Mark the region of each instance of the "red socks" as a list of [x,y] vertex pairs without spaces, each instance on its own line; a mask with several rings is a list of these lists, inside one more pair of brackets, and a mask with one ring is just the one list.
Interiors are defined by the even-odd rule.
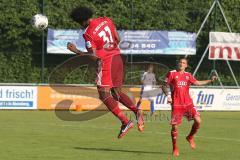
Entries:
[[136,115],[138,110],[137,108],[133,103],[131,99],[125,94],[121,92],[116,95],[118,96],[114,95],[114,98],[125,106],[129,109],[132,110]]
[[178,132],[176,131],[171,131],[172,143],[173,149],[177,148],[176,142],[177,140]]
[[129,120],[128,119],[125,115],[120,109],[117,102],[116,101],[113,97],[110,96],[106,98],[103,102],[112,113],[118,118],[119,118],[119,119],[123,124],[127,124]]

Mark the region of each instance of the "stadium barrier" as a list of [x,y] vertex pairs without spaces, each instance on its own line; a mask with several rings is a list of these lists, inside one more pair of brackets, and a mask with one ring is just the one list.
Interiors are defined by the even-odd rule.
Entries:
[[37,109],[37,95],[38,97],[37,91],[37,87],[35,86],[0,86],[0,109]]
[[[96,87],[88,85],[89,86],[75,85],[56,85],[52,86],[48,85],[40,85],[18,84],[20,85],[12,84],[5,84],[0,86],[0,109],[27,109],[34,110],[32,109],[47,110],[63,109],[78,110],[105,110],[107,109],[101,102],[98,98],[98,95]],[[223,111],[240,111],[240,89],[234,88],[227,88],[223,89],[216,87],[210,87],[206,88],[202,87],[198,88],[195,87],[190,89],[190,94],[196,107],[200,110]],[[157,89],[157,94],[153,98],[156,111],[157,110],[170,110],[171,108],[169,104],[167,104],[167,99],[162,93],[161,89]],[[135,103],[139,100],[140,86],[132,87],[126,85],[123,89],[123,92],[127,93]],[[141,106],[143,110],[149,110],[150,106],[150,102],[147,100],[143,100]],[[120,104],[121,109],[128,109],[123,106]]]
[[[240,111],[240,89],[235,89],[227,88],[229,89],[215,88],[195,88],[195,87],[190,89],[190,94],[194,104],[198,109],[199,110],[223,111]],[[155,104],[155,109],[158,110],[170,110],[170,107],[168,103],[167,105],[167,98],[161,93],[160,92],[154,100]]]
[[[52,110],[53,109],[61,109],[80,110],[105,110],[107,109],[98,98],[98,93],[96,87],[80,86],[57,85],[55,86],[39,86],[38,89],[38,109]],[[123,92],[127,93],[135,103],[139,98],[138,94],[140,93],[140,88],[133,88],[125,87],[124,89],[123,87]],[[149,102],[144,100],[143,104],[143,108],[144,110],[148,110]],[[120,108],[123,109],[128,109],[124,107],[124,106],[120,104]],[[68,103],[70,102],[71,104]]]

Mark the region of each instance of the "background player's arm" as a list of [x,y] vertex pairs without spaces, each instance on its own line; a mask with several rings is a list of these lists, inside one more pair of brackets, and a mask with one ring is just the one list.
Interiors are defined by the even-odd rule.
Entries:
[[210,83],[216,80],[218,78],[216,76],[212,76],[210,80],[205,80],[199,81],[197,80],[192,84],[200,86],[201,85],[205,85]]
[[141,78],[141,84],[144,85],[145,75],[146,77],[146,72],[144,72]]
[[156,77],[154,73],[153,84],[155,87],[156,85]]

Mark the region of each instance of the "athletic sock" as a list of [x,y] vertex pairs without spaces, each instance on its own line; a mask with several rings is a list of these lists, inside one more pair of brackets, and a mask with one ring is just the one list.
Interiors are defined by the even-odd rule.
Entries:
[[131,99],[125,94],[121,92],[119,94],[118,92],[119,98],[119,102],[121,103],[129,109],[132,110],[136,115],[138,110],[137,108],[133,103]]
[[117,102],[113,97],[109,97],[107,98],[103,101],[103,102],[112,113],[118,118],[119,118],[119,119],[122,123],[123,124],[127,125],[126,124],[130,121],[128,119],[123,112],[119,107]]
[[171,131],[172,143],[173,149],[177,148],[177,142],[176,144],[177,140],[178,132],[176,131]]

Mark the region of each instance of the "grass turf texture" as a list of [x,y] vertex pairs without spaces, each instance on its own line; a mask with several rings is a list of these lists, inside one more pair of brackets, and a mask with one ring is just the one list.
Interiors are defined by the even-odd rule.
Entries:
[[203,123],[199,132],[196,138],[197,150],[191,150],[185,138],[192,125],[184,120],[179,129],[178,145],[180,150],[180,156],[176,158],[171,157],[171,149],[170,128],[168,119],[170,114],[168,112],[158,112],[157,115],[161,113],[162,117],[148,119],[144,133],[138,132],[136,126],[121,140],[116,139],[120,126],[118,120],[109,113],[99,118],[83,122],[75,122],[63,121],[57,118],[54,112],[50,111],[0,111],[0,124],[1,128],[0,135],[0,158],[6,160],[80,160],[110,160],[114,159],[123,160],[127,159],[136,160],[144,160],[148,159],[153,160],[167,160],[171,159],[188,160],[235,160],[240,159],[239,146],[240,148],[240,130],[239,126],[240,122],[240,112],[202,112],[201,114]]

